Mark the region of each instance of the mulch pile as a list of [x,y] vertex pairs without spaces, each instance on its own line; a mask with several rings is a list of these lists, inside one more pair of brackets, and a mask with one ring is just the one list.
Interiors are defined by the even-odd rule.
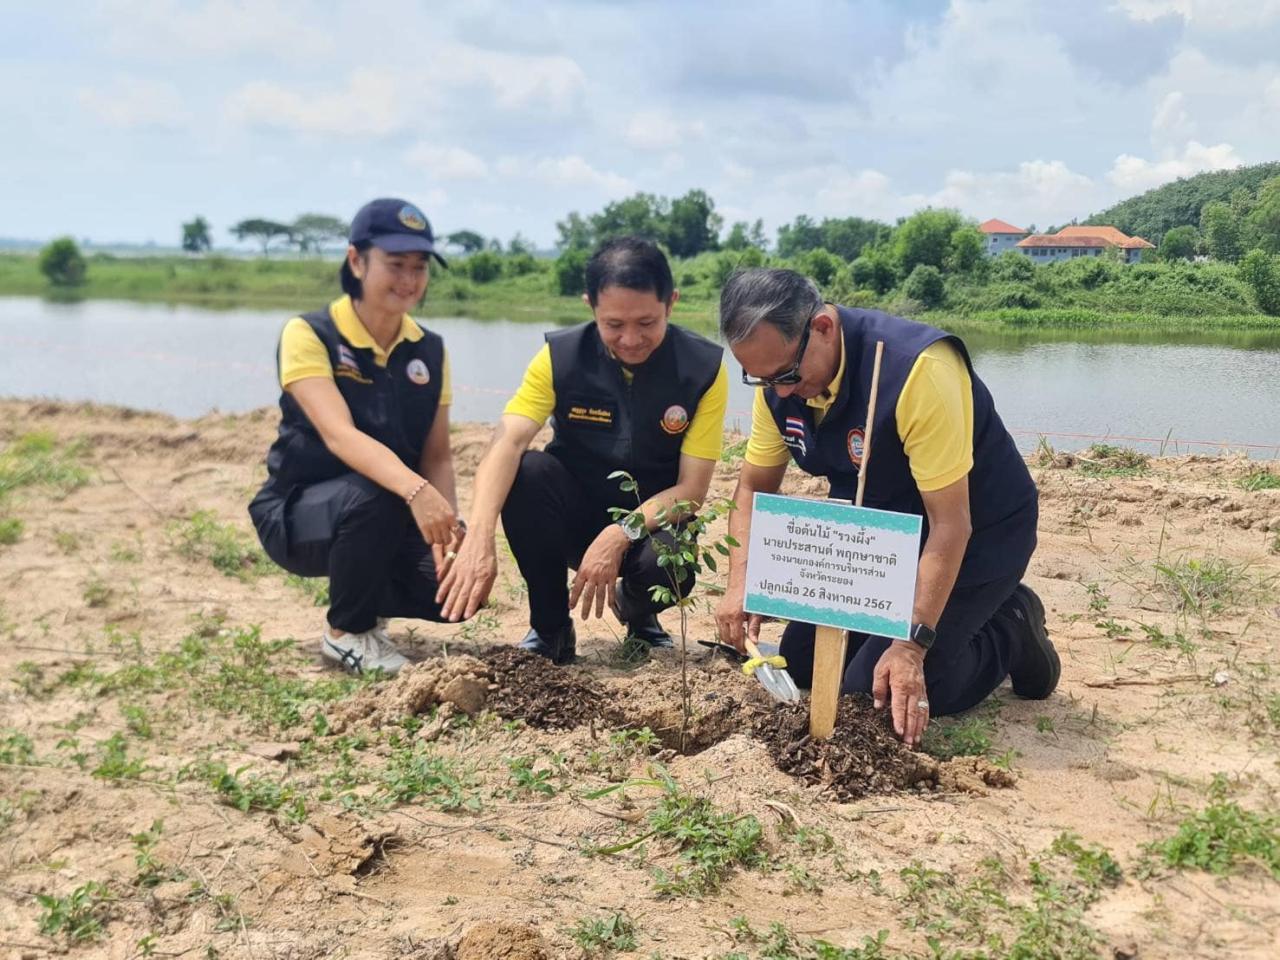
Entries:
[[614,723],[618,721],[603,687],[573,671],[554,665],[549,659],[509,646],[494,646],[483,652],[480,658],[490,667],[494,686],[488,700],[489,707],[504,718],[524,720],[531,727],[553,730],[567,730],[592,722]]
[[841,802],[855,800],[867,795],[901,792],[923,781],[936,779],[937,763],[912,752],[896,739],[887,712],[873,710],[870,698],[861,694],[841,697],[834,734],[828,740],[816,740],[809,735],[808,700],[779,706],[766,724],[756,724],[755,734],[766,746],[779,769],[807,783],[820,787],[833,799]]

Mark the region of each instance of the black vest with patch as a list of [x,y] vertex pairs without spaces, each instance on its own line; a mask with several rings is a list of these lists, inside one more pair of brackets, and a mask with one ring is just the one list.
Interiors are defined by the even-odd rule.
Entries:
[[[343,338],[328,309],[302,315],[327,350],[337,386],[358,429],[389,447],[410,468],[417,471],[424,445],[439,406],[443,373],[443,339],[428,330],[420,340],[400,342],[392,351],[385,369],[376,363],[373,349],[356,347]],[[267,456],[268,484],[282,496],[296,487],[316,483],[350,472],[351,468],[330,452],[297,401],[285,390],[280,397],[281,419],[278,435]]]
[[1038,511],[1037,491],[1023,459],[997,413],[989,391],[977,375],[962,340],[935,328],[880,312],[837,308],[844,338],[845,368],[837,397],[819,425],[815,425],[814,409],[798,396],[779,398],[773,389],[766,389],[765,400],[795,461],[805,472],[830,479],[830,497],[853,501],[857,487],[876,341],[884,341],[884,345],[872,439],[872,452],[863,506],[925,516],[922,543],[928,536],[927,516],[896,423],[896,409],[901,392],[920,354],[931,344],[946,339],[959,351],[970,371],[973,403],[973,467],[968,477],[972,532],[957,584],[975,584],[1007,576],[1022,570],[1035,548]]
[[719,345],[670,323],[663,341],[644,363],[631,369],[634,377],[628,384],[619,361],[612,357],[601,340],[594,321],[579,326],[546,334],[551,358],[555,404],[552,420],[554,435],[546,450],[560,460],[587,491],[594,507],[636,507],[635,495],[621,492],[618,480],[608,480],[608,474],[622,469],[637,479],[641,501],[677,483],[681,446],[699,403],[718,377],[723,350]]

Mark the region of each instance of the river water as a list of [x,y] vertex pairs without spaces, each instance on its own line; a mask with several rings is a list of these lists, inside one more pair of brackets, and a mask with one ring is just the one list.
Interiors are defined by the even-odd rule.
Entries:
[[[1150,451],[1210,453],[1229,447],[1263,457],[1280,456],[1280,334],[1134,335],[1092,331],[1069,335],[965,333],[978,372],[990,388],[1002,416],[1023,449],[1033,448],[1042,433],[1056,448],[1073,449],[1102,437]],[[0,298],[0,396],[98,401],[193,418],[212,411],[241,412],[277,402],[273,351],[287,312],[261,309],[215,310],[189,306],[107,301],[56,303],[37,298]],[[538,324],[456,318],[431,318],[424,322],[443,336],[450,353],[455,389],[454,420],[493,420],[543,340]],[[738,382],[738,368],[731,364],[730,424],[748,425],[752,391]]]

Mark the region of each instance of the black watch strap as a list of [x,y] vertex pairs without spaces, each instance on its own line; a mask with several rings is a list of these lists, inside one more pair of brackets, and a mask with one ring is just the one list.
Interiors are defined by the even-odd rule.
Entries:
[[936,633],[934,629],[922,623],[912,624],[910,635],[911,640],[923,649],[927,651],[931,649],[936,639]]

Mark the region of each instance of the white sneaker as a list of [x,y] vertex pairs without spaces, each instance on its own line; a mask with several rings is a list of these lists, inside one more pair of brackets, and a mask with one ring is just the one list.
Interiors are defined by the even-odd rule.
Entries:
[[325,657],[338,663],[345,669],[358,675],[379,669],[388,676],[394,676],[409,661],[398,652],[385,633],[384,628],[376,627],[363,633],[349,634],[334,639],[326,626],[320,650]]

